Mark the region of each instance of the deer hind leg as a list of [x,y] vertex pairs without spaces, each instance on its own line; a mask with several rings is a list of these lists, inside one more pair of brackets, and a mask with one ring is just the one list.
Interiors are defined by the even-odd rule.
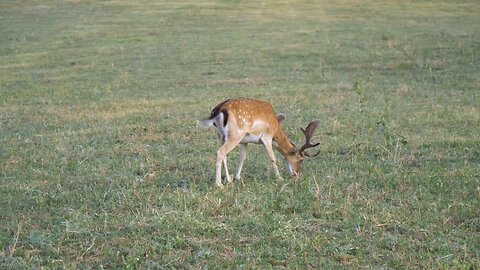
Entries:
[[[225,171],[226,177],[228,182],[232,182],[230,175],[228,171],[227,158],[226,154],[225,156],[222,163]],[[225,144],[225,136],[223,135],[219,132],[219,138],[221,142],[221,146]],[[220,172],[220,176],[221,178],[221,174]],[[217,184],[218,186],[218,183]]]
[[226,176],[228,182],[232,182],[232,180],[228,172],[227,163],[226,158],[227,160],[227,154],[235,148],[240,142],[242,138],[243,137],[235,137],[229,136],[225,141],[223,145],[221,146],[217,152],[216,169],[216,185],[220,187],[222,187],[223,186],[221,182],[221,172],[222,162],[225,170]]
[[226,155],[223,161],[223,164],[226,177],[228,183],[232,183],[233,182],[228,170],[227,161],[227,157]]
[[240,180],[241,178],[241,173],[243,165],[244,162],[247,156],[247,144],[242,143],[241,145],[240,143],[240,156],[239,165],[235,178],[236,180]]
[[262,139],[261,141],[265,148],[267,153],[267,155],[271,163],[274,170],[275,176],[279,179],[283,179],[280,174],[279,170],[277,166],[273,150],[272,144],[272,140],[270,139]]

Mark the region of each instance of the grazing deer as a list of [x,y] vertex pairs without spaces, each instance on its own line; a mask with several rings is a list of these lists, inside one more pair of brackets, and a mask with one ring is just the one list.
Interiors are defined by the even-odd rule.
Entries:
[[299,178],[300,170],[300,165],[304,158],[310,156],[305,150],[319,145],[319,143],[311,144],[310,141],[316,128],[320,125],[318,119],[309,123],[306,129],[301,129],[304,134],[307,142],[299,149],[287,138],[280,124],[285,119],[285,115],[276,115],[271,104],[263,101],[241,98],[243,99],[229,99],[217,105],[212,111],[209,119],[199,121],[199,126],[206,127],[215,126],[217,130],[219,138],[222,144],[217,152],[216,167],[216,185],[222,188],[221,177],[221,167],[223,163],[227,180],[230,184],[232,180],[228,172],[226,155],[238,145],[240,145],[240,157],[239,166],[235,178],[239,181],[242,168],[247,155],[247,144],[252,143],[263,144],[266,150],[269,159],[273,166],[276,177],[281,178],[275,159],[273,151],[274,146],[284,158],[287,169],[292,177]]

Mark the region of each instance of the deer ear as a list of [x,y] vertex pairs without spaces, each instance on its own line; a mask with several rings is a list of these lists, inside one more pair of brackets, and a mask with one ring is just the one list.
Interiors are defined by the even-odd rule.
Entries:
[[277,115],[276,116],[277,120],[280,125],[286,117],[284,114],[279,114]]

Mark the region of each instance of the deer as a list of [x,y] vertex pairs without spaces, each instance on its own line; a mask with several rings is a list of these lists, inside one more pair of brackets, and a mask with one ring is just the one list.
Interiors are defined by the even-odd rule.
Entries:
[[320,143],[311,144],[312,137],[319,124],[319,120],[314,120],[309,123],[305,129],[301,128],[305,138],[305,144],[298,148],[287,137],[281,125],[282,121],[286,118],[283,114],[276,114],[271,104],[265,101],[245,98],[238,98],[225,100],[214,107],[208,119],[197,121],[200,127],[208,128],[214,126],[216,129],[221,145],[216,154],[216,171],[215,184],[219,187],[223,187],[222,180],[222,163],[224,168],[227,182],[232,183],[232,179],[228,171],[227,164],[227,155],[239,144],[240,153],[239,165],[235,177],[236,180],[240,180],[242,168],[247,155],[247,145],[250,143],[263,145],[266,151],[269,160],[273,168],[275,175],[278,179],[283,179],[276,164],[276,161],[273,149],[274,148],[283,156],[287,170],[290,176],[298,180],[300,176],[300,165],[305,158],[317,156],[320,151],[314,155],[310,155],[306,150],[310,148],[317,147]]

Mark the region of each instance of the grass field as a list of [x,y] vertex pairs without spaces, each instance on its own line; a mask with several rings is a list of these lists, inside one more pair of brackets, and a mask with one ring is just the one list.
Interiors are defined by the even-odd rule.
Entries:
[[[0,269],[108,268],[113,269],[166,268],[197,269],[254,268],[325,269],[343,268],[390,269],[480,269],[480,6],[477,1],[169,1],[38,1],[0,1]],[[214,186],[215,152],[218,146],[215,131],[196,128],[196,120],[207,117],[214,105],[228,98],[241,96],[267,100],[288,117],[282,124],[293,141],[302,143],[300,128],[316,117],[322,121],[314,140],[321,142],[321,155],[303,163],[302,181],[276,180],[261,146],[250,146],[242,181],[220,190]],[[229,154],[230,172],[237,166],[239,150]]]

